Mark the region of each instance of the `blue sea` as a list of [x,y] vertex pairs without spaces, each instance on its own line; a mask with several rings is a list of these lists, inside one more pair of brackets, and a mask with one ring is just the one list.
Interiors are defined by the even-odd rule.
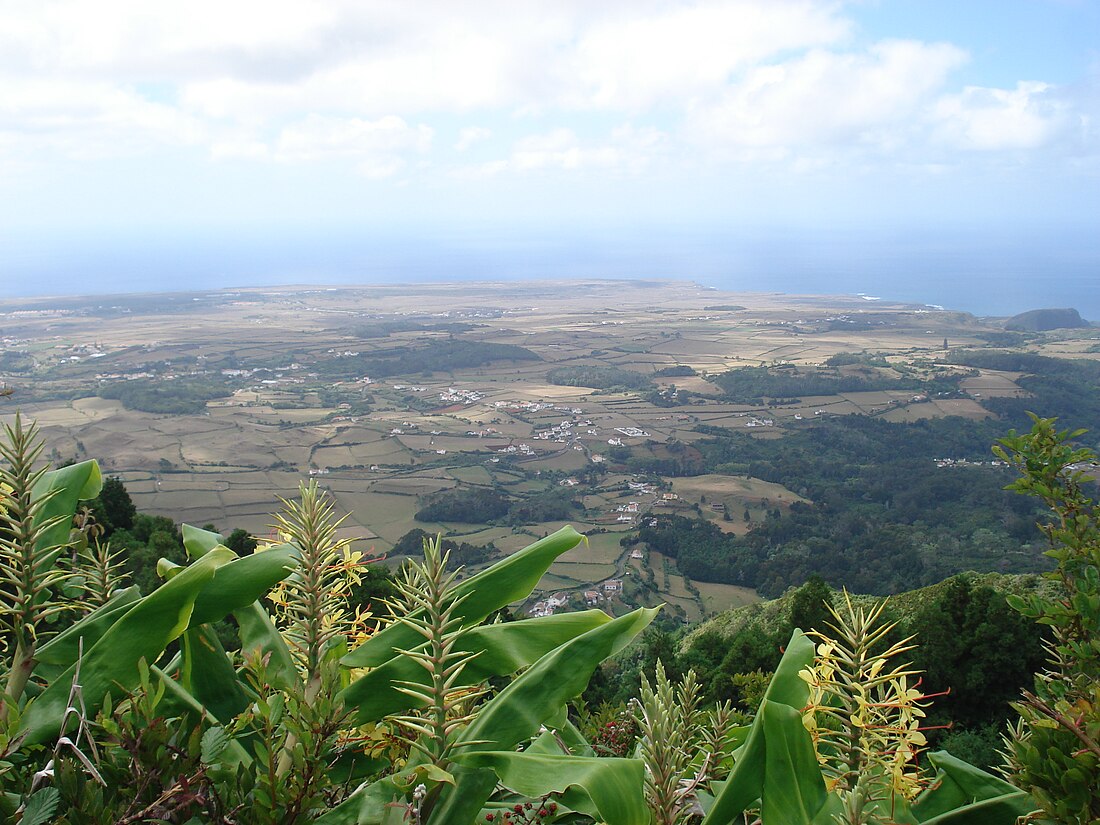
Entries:
[[66,234],[60,238],[31,233],[0,235],[0,297],[178,291],[288,284],[375,284],[581,278],[655,278],[694,281],[723,290],[799,294],[861,294],[891,301],[935,305],[985,316],[1006,316],[1034,308],[1073,307],[1093,322],[1100,322],[1100,232],[1087,228],[975,230],[959,227],[868,231],[856,228],[830,230],[731,227],[681,228],[588,228],[574,226],[536,230],[464,227],[435,232],[346,228],[201,230],[175,232],[123,230]]

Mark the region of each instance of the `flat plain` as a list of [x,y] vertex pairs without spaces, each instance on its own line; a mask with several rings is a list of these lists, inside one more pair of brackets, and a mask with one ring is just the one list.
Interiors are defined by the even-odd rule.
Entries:
[[[621,606],[606,584],[651,576],[659,598],[692,619],[756,598],[746,587],[685,582],[672,560],[649,554],[636,558],[619,541],[654,514],[682,512],[712,520],[727,532],[743,532],[770,509],[787,508],[803,499],[791,490],[747,476],[702,475],[664,478],[660,462],[682,458],[706,426],[741,430],[768,439],[820,416],[870,415],[900,422],[945,415],[986,416],[979,398],[1022,394],[1014,373],[981,370],[964,379],[960,397],[929,398],[893,390],[802,397],[765,405],[732,401],[710,378],[742,366],[818,370],[838,354],[868,355],[917,377],[950,371],[944,347],[977,344],[998,326],[962,313],[862,298],[721,292],[689,282],[592,281],[530,283],[254,289],[184,294],[0,301],[0,379],[14,394],[0,401],[0,420],[10,422],[16,410],[38,421],[54,462],[97,458],[106,472],[123,478],[139,510],[228,531],[238,527],[265,537],[280,496],[292,497],[302,479],[314,478],[333,495],[351,530],[379,555],[415,527],[510,553],[566,523],[565,519],[479,523],[417,520],[416,514],[435,494],[456,489],[494,490],[516,502],[565,495],[576,501],[569,521],[590,539],[556,563],[540,590]],[[646,390],[561,385],[549,375],[557,369],[629,371],[650,382]],[[163,390],[170,400],[192,403],[187,411],[154,411],[128,391],[140,386]],[[467,354],[442,366],[416,360],[426,350]],[[626,457],[651,460],[654,471],[629,472]],[[1080,358],[1086,347],[1064,341],[1064,352]]]

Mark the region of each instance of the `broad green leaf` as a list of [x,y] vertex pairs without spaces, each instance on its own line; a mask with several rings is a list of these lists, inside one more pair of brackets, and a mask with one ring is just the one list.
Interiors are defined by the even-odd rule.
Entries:
[[36,652],[36,660],[43,664],[68,666],[76,660],[80,647],[80,639],[83,638],[83,647],[86,652],[120,618],[140,601],[141,595],[139,588],[131,586],[114,594],[108,602],[83,617],[78,621],[51,639]]
[[547,730],[536,737],[523,752],[533,754],[560,755],[567,752],[571,755],[595,757],[596,753],[584,736],[569,719],[567,706],[563,706],[543,723]]
[[928,759],[937,770],[936,776],[927,789],[917,799],[912,808],[913,814],[922,825],[963,825],[968,822],[977,825],[1013,825],[1018,817],[1024,816],[1036,810],[1035,803],[1028,794],[1005,781],[943,751],[928,753]]
[[791,706],[764,700],[758,714],[762,716],[765,741],[765,773],[762,794],[762,818],[764,822],[781,822],[787,825],[810,825],[825,801],[826,793],[824,783],[811,737],[803,724],[800,712]]
[[53,492],[34,520],[40,524],[50,519],[61,516],[66,516],[46,531],[39,542],[38,549],[42,551],[52,547],[56,549],[44,557],[44,563],[51,564],[68,540],[72,528],[71,517],[76,511],[78,501],[95,498],[102,488],[102,476],[97,461],[91,460],[47,472],[33,488],[33,495],[37,500]]
[[[702,825],[728,825],[738,820],[743,812],[761,798],[764,791],[767,763],[767,742],[763,714],[758,711],[743,745],[734,754],[734,766],[722,789],[715,798]],[[786,706],[797,711],[806,705],[809,695],[808,685],[797,674],[812,663],[814,655],[814,645],[801,631],[796,628],[766,692],[761,707],[769,703]]]
[[973,802],[924,820],[920,820],[921,825],[1015,825],[1029,814],[1036,811],[1035,801],[1030,795],[1023,791],[1018,790],[1014,793]]
[[[215,717],[190,694],[158,667],[153,666],[149,668],[151,674],[164,691],[161,706],[166,712],[181,715],[190,715],[193,719],[214,727],[222,726],[223,721]],[[226,750],[221,756],[221,763],[229,765],[251,764],[252,758],[237,739],[231,739]]]
[[235,611],[255,602],[280,581],[287,577],[297,565],[295,558],[297,550],[289,545],[281,546],[240,558],[227,548],[222,548],[234,557],[231,562],[219,568],[210,583],[204,588],[196,600],[191,625],[195,626],[218,620]]
[[407,770],[398,771],[392,775],[392,780],[397,787],[407,792],[412,792],[420,783],[435,784],[445,783],[454,786],[455,782],[454,776],[446,770],[431,763],[421,763]]
[[209,625],[202,625],[198,627],[191,627],[181,636],[180,684],[217,719],[230,721],[247,707],[248,699],[220,641]]
[[[159,667],[151,666],[148,670],[163,690],[163,695],[160,707],[164,709],[165,713],[181,716],[187,715],[194,719],[196,724],[200,722],[212,726],[220,726],[224,721],[214,716],[175,680]],[[251,764],[252,758],[237,739],[231,739],[228,749],[221,759],[223,764]]]
[[371,783],[360,785],[349,797],[314,821],[315,825],[381,825],[386,814],[388,804],[396,798],[403,796],[389,776]]
[[[479,627],[470,630],[456,645],[456,652],[480,652],[464,669],[455,687],[477,684],[491,677],[510,674],[530,665],[547,653],[570,639],[609,622],[610,618],[603,611],[593,610]],[[416,705],[416,700],[395,688],[399,682],[415,682],[428,686],[430,679],[425,669],[410,657],[396,657],[376,668],[354,682],[340,694],[346,708],[357,708],[359,724],[380,719],[384,716],[401,712]]]
[[246,657],[258,654],[268,659],[266,671],[269,682],[273,687],[282,690],[289,689],[301,680],[290,652],[283,637],[275,627],[268,614],[258,601],[234,611],[233,615],[238,625],[238,633],[241,644],[241,654]]
[[221,534],[192,526],[184,523],[181,527],[184,547],[188,558],[192,560],[197,560],[211,550],[218,546],[224,546],[224,539]]
[[[92,714],[108,693],[117,694],[131,689],[139,682],[139,661],[155,662],[169,643],[180,636],[187,626],[198,594],[212,579],[217,568],[228,563],[233,556],[231,551],[221,548],[212,552],[145,597],[110,627],[97,642],[85,651],[80,667],[80,679],[84,700]],[[70,689],[75,677],[75,663],[45,689],[27,708],[21,720],[22,728],[28,732],[27,744],[40,743],[57,735],[67,704]]]
[[[237,560],[224,570],[225,575],[221,578],[216,573],[214,583],[200,597],[196,606],[196,614],[201,618],[206,617],[208,603],[223,597],[230,598],[221,587],[243,572],[251,591],[258,591],[252,603],[230,608],[238,625],[243,655],[256,652],[268,658],[267,675],[273,686],[283,690],[298,682],[298,675],[290,653],[282,637],[275,628],[267,612],[258,600],[276,583],[286,577],[297,566],[292,547],[285,544]],[[185,524],[182,529],[184,544],[190,558],[197,559],[219,546],[223,546],[223,538],[220,534]],[[237,568],[238,562],[268,554],[275,554],[256,562]],[[241,584],[232,601],[248,595]]]
[[455,787],[443,786],[441,795],[426,821],[430,825],[456,825],[460,823],[475,823],[478,815],[495,789],[497,782],[496,774],[492,770],[479,768],[469,768],[457,765],[452,770],[457,783]]
[[541,658],[485,705],[459,738],[459,742],[467,744],[465,750],[506,750],[536,735],[541,724],[564,706],[566,702],[582,693],[599,663],[623,648],[653,620],[659,610],[642,608],[606,623],[563,644]]
[[608,825],[648,825],[651,818],[643,795],[643,767],[642,760],[520,753],[509,751],[484,751],[457,756],[456,761],[465,766],[491,768],[504,786],[524,796],[537,797],[552,793],[561,794],[562,803],[573,810],[586,814]]
[[[566,526],[458,584],[454,592],[457,597],[468,596],[455,610],[456,617],[461,618],[467,626],[478,623],[494,611],[527,597],[556,558],[574,547],[583,537],[570,526]],[[394,623],[372,637],[345,657],[342,663],[348,667],[376,667],[394,657],[397,649],[412,649],[423,644],[423,638],[413,629],[402,623]]]

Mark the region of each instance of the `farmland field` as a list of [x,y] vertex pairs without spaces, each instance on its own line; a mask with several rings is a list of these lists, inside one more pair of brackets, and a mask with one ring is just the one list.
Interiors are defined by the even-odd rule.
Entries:
[[[105,472],[122,477],[138,509],[228,531],[240,527],[264,537],[280,496],[293,496],[302,479],[314,478],[333,495],[350,531],[383,553],[414,527],[510,553],[567,523],[590,535],[589,541],[559,559],[539,589],[579,593],[612,578],[644,579],[648,572],[619,543],[624,536],[660,514],[693,514],[740,535],[767,515],[807,499],[780,485],[746,475],[702,472],[695,446],[716,427],[771,440],[820,418],[865,415],[899,422],[946,416],[983,419],[982,397],[1025,397],[1018,374],[983,369],[958,380],[958,391],[931,398],[896,385],[822,394],[733,399],[711,378],[732,368],[768,368],[784,375],[908,379],[947,372],[941,341],[977,347],[995,326],[960,313],[889,303],[868,304],[857,298],[722,292],[684,282],[590,282],[241,290],[196,294],[191,306],[160,314],[150,296],[63,300],[48,310],[29,300],[0,302],[2,346],[33,358],[33,371],[0,375],[13,396],[0,400],[0,420],[9,421],[16,410],[38,420],[53,462],[98,458]],[[754,599],[753,591],[726,584],[686,583],[671,560],[649,559],[657,593],[635,588],[639,600],[665,599],[693,618]],[[417,521],[416,514],[432,497],[472,489],[500,495],[509,514],[487,522]],[[1068,338],[1044,345],[1052,352],[1087,358],[1088,345]],[[831,357],[865,355],[877,365],[829,368]],[[587,386],[595,373],[629,382]],[[467,361],[436,367],[459,347]],[[215,397],[193,396],[198,386],[213,385]]]

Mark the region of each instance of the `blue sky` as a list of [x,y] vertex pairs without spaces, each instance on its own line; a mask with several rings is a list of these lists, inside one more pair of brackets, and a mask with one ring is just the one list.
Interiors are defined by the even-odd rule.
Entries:
[[[215,258],[234,233],[253,248],[301,236],[306,250],[363,241],[343,262],[354,270],[373,238],[386,239],[393,272],[401,274],[394,238],[413,245],[445,237],[451,251],[490,247],[522,259],[547,248],[531,239],[585,237],[605,231],[620,245],[669,237],[746,238],[837,229],[855,254],[863,244],[883,244],[900,230],[994,237],[1034,235],[1036,261],[1046,244],[1071,245],[1086,267],[1100,260],[1100,3],[1093,0],[699,0],[470,0],[191,0],[187,3],[138,0],[0,0],[0,246],[0,295],[72,290],[77,276],[94,292],[131,284],[110,261],[141,261],[145,286],[180,288],[182,272],[159,274],[153,249],[209,246],[203,286],[234,282],[235,257]],[[693,260],[681,239],[667,273],[692,278]],[[330,258],[316,277],[338,275]],[[264,279],[254,259],[247,278]]]

